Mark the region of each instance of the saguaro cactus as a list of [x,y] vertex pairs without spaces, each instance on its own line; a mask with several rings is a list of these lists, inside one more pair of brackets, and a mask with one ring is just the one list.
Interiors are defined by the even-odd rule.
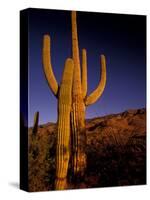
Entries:
[[[85,124],[85,105],[83,99],[84,101],[84,95],[86,95],[86,89],[87,85],[86,81],[86,73],[85,75],[84,73],[83,83],[83,88],[85,89],[83,93],[82,88],[81,81],[80,62],[79,55],[78,40],[77,31],[76,16],[76,12],[73,11],[72,14],[72,55],[74,62],[74,75],[73,79],[72,98],[72,109],[71,114],[72,142],[73,146],[72,147],[73,156],[72,157],[74,174],[76,175],[80,173],[80,175],[83,175],[84,170],[86,166],[86,160],[85,147],[86,143]],[[86,72],[86,52],[84,49],[82,54],[83,64],[83,71]]]
[[38,131],[38,127],[39,117],[39,112],[36,112],[34,116],[34,122],[32,131],[33,135],[36,135]]
[[[73,60],[69,58],[66,60],[64,69],[61,83],[59,87],[59,93],[58,90],[58,85],[56,81],[53,81],[57,79],[55,79],[52,70],[49,57],[50,49],[50,37],[47,35],[44,36],[43,57],[44,71],[49,85],[53,92],[58,98],[58,119],[57,124],[58,128],[57,135],[56,159],[56,172],[55,189],[60,190],[65,189],[67,186],[67,182],[66,178],[67,176],[68,166],[70,154],[70,115],[72,100],[72,89],[73,71],[74,67]],[[55,84],[55,88],[54,86],[53,84]]]
[[76,11],[72,11],[71,17],[72,23],[72,55],[74,62],[74,73],[73,82],[72,101],[71,122],[72,131],[73,149],[73,158],[74,174],[78,176],[82,176],[84,175],[84,171],[86,167],[86,159],[85,148],[86,142],[85,121],[85,106],[92,104],[98,100],[98,99],[102,94],[105,87],[106,81],[106,63],[105,56],[101,54],[101,79],[96,89],[88,96],[86,96],[87,94],[87,58],[86,51],[84,48],[82,51],[82,80],[81,78],[80,65],[79,50],[78,39],[77,28]]
[[56,160],[56,178],[57,176],[55,187],[57,189],[63,189],[67,187],[67,183],[66,179],[68,167],[69,160],[70,154],[70,115],[72,99],[72,94],[71,96],[72,90],[73,70],[74,65],[72,59],[67,59],[62,79],[62,84],[61,82],[58,100],[58,132],[57,141]]
[[[85,110],[86,106],[90,105],[96,102],[102,94],[105,87],[106,81],[106,63],[105,56],[101,54],[101,79],[96,89],[87,97],[87,56],[85,48],[82,51],[82,74],[81,72],[80,65],[79,50],[77,28],[76,11],[72,11],[71,15],[72,31],[72,57],[73,61],[70,59],[66,61],[65,68],[62,81],[61,86],[59,86],[54,75],[52,68],[51,62],[50,41],[50,35],[44,35],[43,48],[43,64],[45,76],[47,80],[49,86],[59,102],[58,105],[58,133],[57,142],[56,165],[56,173],[57,179],[55,182],[55,189],[64,189],[66,184],[66,178],[68,166],[69,156],[69,138],[71,138],[71,144],[72,164],[75,177],[83,176],[86,166],[86,155],[85,150],[86,142],[85,119]],[[72,66],[74,62],[74,67]]]

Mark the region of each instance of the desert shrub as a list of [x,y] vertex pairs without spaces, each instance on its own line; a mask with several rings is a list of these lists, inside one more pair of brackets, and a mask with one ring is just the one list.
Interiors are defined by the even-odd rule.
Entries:
[[29,138],[29,154],[28,158],[29,162],[28,166],[29,172],[28,177],[29,175],[29,190],[32,191],[45,191],[50,189],[51,187],[52,189],[52,180],[51,182],[52,176],[52,169],[54,169],[54,155],[53,151],[54,141],[55,139],[52,134],[50,134],[47,130],[46,132],[40,135],[40,134],[35,135],[37,136],[32,136],[32,134]]

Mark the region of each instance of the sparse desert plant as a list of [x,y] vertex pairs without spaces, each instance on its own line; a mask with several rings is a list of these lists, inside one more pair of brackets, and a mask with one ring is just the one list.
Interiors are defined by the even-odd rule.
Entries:
[[33,127],[29,133],[29,138],[28,157],[28,167],[29,171],[28,171],[29,191],[35,192],[33,191],[45,191],[49,189],[49,174],[48,174],[50,167],[51,163],[48,160],[49,156],[50,158],[49,151],[50,148],[49,143],[49,135],[47,134],[42,135],[42,136],[39,134],[37,134],[38,126],[38,122],[39,114],[37,111],[35,114],[34,120],[35,118]]

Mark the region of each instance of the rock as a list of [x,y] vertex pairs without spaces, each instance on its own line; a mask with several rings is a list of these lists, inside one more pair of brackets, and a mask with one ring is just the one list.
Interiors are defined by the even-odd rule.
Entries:
[[146,113],[146,109],[144,107],[143,109],[139,109],[137,110],[137,114],[145,114]]
[[122,113],[122,116],[125,117],[130,116],[128,115],[132,116],[130,115],[136,115],[138,110],[132,109],[130,109]]

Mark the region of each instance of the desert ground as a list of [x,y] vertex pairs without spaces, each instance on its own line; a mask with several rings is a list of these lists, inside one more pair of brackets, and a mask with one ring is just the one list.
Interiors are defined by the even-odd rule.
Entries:
[[[85,173],[85,177],[74,183],[71,170],[69,166],[68,179],[68,189],[86,188],[105,187],[116,186],[137,185],[146,184],[146,108],[141,109],[133,109],[117,114],[113,114],[86,120],[86,133],[87,143],[86,147],[87,161],[87,168]],[[29,191],[40,191],[53,190],[53,188],[55,177],[55,153],[56,147],[57,125],[50,122],[46,124],[39,125],[37,134],[33,136],[32,133],[32,126],[28,131],[29,136],[28,155],[29,161],[28,165],[29,173]]]

